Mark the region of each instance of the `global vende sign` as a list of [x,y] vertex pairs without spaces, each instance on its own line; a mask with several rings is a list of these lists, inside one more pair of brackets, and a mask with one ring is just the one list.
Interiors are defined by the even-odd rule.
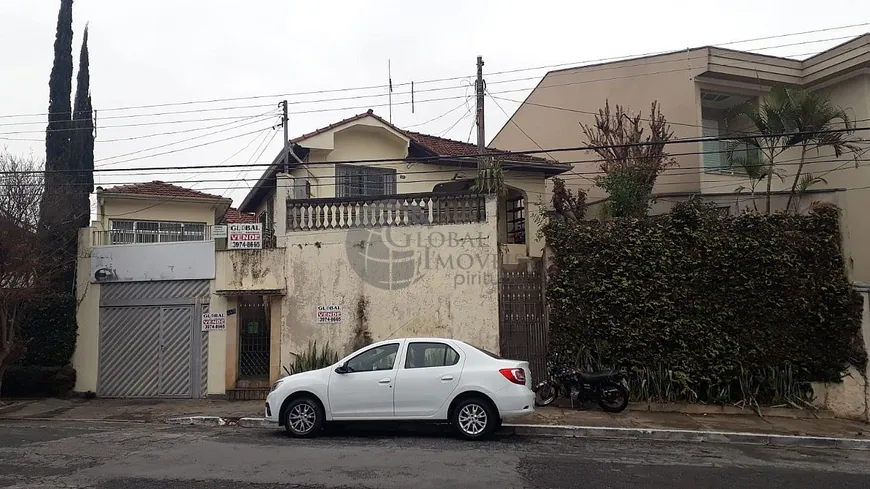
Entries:
[[258,223],[256,224],[230,224],[228,231],[228,249],[262,249],[262,224]]

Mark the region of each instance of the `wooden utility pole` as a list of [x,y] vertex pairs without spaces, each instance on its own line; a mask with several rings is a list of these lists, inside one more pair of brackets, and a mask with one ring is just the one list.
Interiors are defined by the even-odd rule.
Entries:
[[478,159],[478,168],[483,167],[483,155],[486,151],[485,142],[484,107],[485,97],[485,83],[483,79],[483,68],[484,64],[482,56],[477,56],[477,78],[475,83],[476,95],[476,108],[477,140],[478,152],[480,156]]
[[289,174],[289,165],[290,149],[288,117],[288,100],[283,100],[280,105],[281,105],[283,110],[282,119],[284,142],[284,149],[283,147],[284,155],[283,161],[284,167],[284,173]]

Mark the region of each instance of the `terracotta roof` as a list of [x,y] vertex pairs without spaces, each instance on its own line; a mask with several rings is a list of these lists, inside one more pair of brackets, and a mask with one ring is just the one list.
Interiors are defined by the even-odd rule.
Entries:
[[[298,143],[309,138],[329,131],[349,123],[369,116],[374,118],[385,125],[406,136],[419,146],[436,156],[475,156],[479,153],[476,145],[440,137],[404,130],[397,127],[375,114],[371,108],[367,112],[361,113],[334,123],[293,139],[291,143]],[[544,165],[562,165],[558,162],[538,157],[522,154],[510,154],[503,157],[511,161]],[[502,152],[498,149],[490,147],[486,149],[495,152]]]
[[220,196],[182,187],[159,181],[153,181],[151,182],[141,183],[111,187],[103,190],[104,193],[117,194],[129,194],[151,196],[187,198],[212,199],[227,199],[224,197]]
[[226,212],[223,218],[226,224],[248,223],[256,223],[257,221],[255,215],[250,213],[244,213],[235,208],[230,207]]
[[[420,146],[434,154],[440,156],[475,156],[479,153],[476,145],[454,140],[403,130],[399,130],[414,141]],[[523,154],[507,154],[500,157],[511,161],[547,165],[559,165],[558,162],[546,159]],[[488,147],[488,150],[494,152],[502,152],[499,149]]]

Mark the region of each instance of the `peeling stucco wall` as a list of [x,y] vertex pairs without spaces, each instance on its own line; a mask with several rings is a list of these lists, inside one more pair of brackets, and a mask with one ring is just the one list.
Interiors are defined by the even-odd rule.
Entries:
[[[340,354],[349,353],[353,341],[360,299],[367,301],[364,312],[369,331],[374,341],[394,337],[436,336],[460,339],[491,351],[498,351],[498,304],[495,199],[487,199],[487,222],[456,225],[341,230],[317,232],[292,233],[286,234],[287,292],[282,305],[281,357],[282,365],[289,365],[296,354],[304,350],[310,341],[327,342]],[[318,324],[317,306],[341,306],[341,322],[337,324]]]
[[285,250],[281,248],[275,249],[247,250],[217,250],[215,266],[216,272],[217,290],[251,290],[249,291],[283,289],[285,285]]

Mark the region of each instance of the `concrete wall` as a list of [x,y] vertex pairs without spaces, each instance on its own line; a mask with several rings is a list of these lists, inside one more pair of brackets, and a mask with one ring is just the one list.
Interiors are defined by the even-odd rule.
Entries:
[[80,392],[97,392],[97,380],[99,349],[99,319],[100,285],[96,283],[91,283],[91,260],[90,256],[92,233],[91,228],[79,229],[76,286],[76,296],[78,304],[76,315],[78,334],[75,350],[71,361],[76,370],[76,383],[73,391]]
[[285,288],[285,250],[281,248],[275,249],[249,250],[217,250],[215,257],[215,270],[216,290],[223,291],[250,291],[277,290]]
[[[841,383],[833,384],[814,384],[813,388],[816,395],[816,405],[830,411],[836,416],[870,422],[870,385],[867,378],[870,377],[870,367],[863,372],[850,366]],[[863,343],[866,349],[870,348],[870,286],[861,284],[856,287],[864,299],[862,330]]]
[[[706,69],[706,54],[692,51],[646,59],[638,59],[602,65],[555,71],[547,74],[523,104],[490,143],[491,147],[515,151],[582,146],[587,142],[578,123],[593,124],[595,116],[608,99],[613,112],[617,103],[648,118],[651,102],[657,100],[664,115],[672,124],[675,138],[695,137],[700,135],[700,123],[695,94],[694,78]],[[605,194],[594,185],[594,177],[601,169],[597,154],[586,151],[540,154],[545,157],[573,163],[574,173],[562,175],[568,185],[587,190],[590,199],[602,198]],[[677,168],[665,172],[659,179],[656,192],[698,191],[700,176]],[[679,167],[697,168],[696,156],[682,156],[678,158]],[[690,153],[700,151],[700,144],[683,144],[672,152]]]
[[[287,271],[287,294],[282,305],[281,344],[281,365],[288,366],[294,357],[315,340],[321,345],[327,342],[341,354],[350,352],[355,329],[364,322],[375,341],[391,337],[434,336],[458,338],[492,351],[498,351],[498,302],[497,291],[495,199],[487,200],[487,221],[483,223],[426,227],[389,228],[290,233],[286,235]],[[317,324],[316,311],[318,305],[337,305],[342,307],[342,321],[338,324]],[[394,278],[409,281],[390,283],[380,280],[392,272]]]
[[[207,395],[221,395],[225,394],[225,388],[224,375],[226,368],[226,361],[227,341],[228,327],[227,330],[219,331],[208,331],[208,340],[207,383]],[[211,280],[210,285],[209,312],[226,312],[228,308],[226,297],[215,294],[216,286],[216,280]]]

